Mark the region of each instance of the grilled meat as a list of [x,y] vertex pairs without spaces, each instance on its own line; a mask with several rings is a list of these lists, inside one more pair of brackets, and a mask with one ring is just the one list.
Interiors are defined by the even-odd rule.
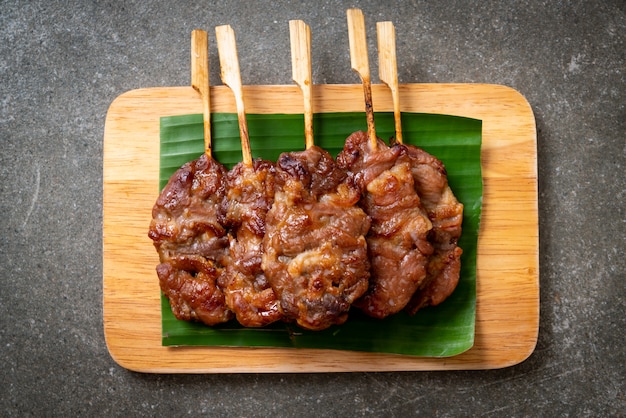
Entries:
[[331,156],[319,147],[314,146],[304,151],[281,154],[277,164],[277,189],[273,206],[267,214],[262,267],[279,299],[284,315],[305,329],[320,330],[346,321],[351,304],[366,291],[368,286],[369,266],[365,236],[369,228],[369,218],[356,204],[359,199],[358,189],[345,171],[338,169]]
[[218,209],[225,192],[222,180],[226,172],[225,168],[214,160],[203,155],[198,159],[188,163],[176,171],[160,194],[153,208],[151,222],[148,235],[152,239],[160,259],[157,272],[161,289],[168,298],[174,314],[178,319],[202,321],[209,326],[230,320],[234,316],[226,306],[224,296],[217,282],[225,267],[229,264],[228,241],[225,228],[218,220]]
[[374,318],[383,318],[404,309],[411,314],[424,307],[439,304],[453,292],[459,282],[461,249],[458,245],[464,208],[449,188],[446,171],[441,161],[417,147],[399,144],[389,147],[380,139],[376,150],[372,152],[366,132],[356,132],[346,139],[344,148],[335,162],[327,152],[316,146],[305,151],[282,154],[276,164],[258,159],[250,166],[240,163],[229,172],[219,163],[205,155],[181,167],[171,178],[154,205],[149,232],[160,258],[157,273],[160,285],[177,318],[215,325],[236,318],[243,326],[260,327],[279,320],[294,321],[303,328],[317,330],[345,322],[352,304]]
[[421,149],[410,145],[404,145],[411,167],[415,189],[419,196],[433,226],[430,238],[434,248],[434,254],[430,257],[427,269],[427,276],[424,283],[414,295],[406,308],[409,313],[413,314],[423,307],[437,305],[447,298],[455,289],[459,281],[462,249],[457,245],[462,231],[463,206],[456,198],[448,184],[447,173],[443,164],[440,160]]
[[251,167],[239,162],[226,176],[227,191],[222,202],[223,224],[231,229],[228,235],[231,260],[220,279],[219,284],[225,295],[227,305],[235,314],[240,324],[250,327],[262,327],[282,318],[278,301],[261,267],[263,249],[262,243],[265,232],[265,223],[266,215],[274,200],[274,188],[275,168],[273,163],[256,158]]
[[368,292],[353,304],[369,316],[380,318],[396,313],[403,309],[426,277],[426,270],[428,259],[433,252],[432,244],[428,240],[428,235],[432,225],[413,186],[414,181],[405,148],[399,147],[387,147],[380,139],[376,150],[371,150],[366,132],[356,132],[346,139],[344,148],[337,158],[338,165],[354,174],[361,188],[360,205],[371,219],[371,227],[367,237],[368,252],[371,263],[371,276]]

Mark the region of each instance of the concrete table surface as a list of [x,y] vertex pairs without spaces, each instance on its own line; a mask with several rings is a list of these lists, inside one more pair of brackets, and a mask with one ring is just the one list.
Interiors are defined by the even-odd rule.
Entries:
[[[624,329],[626,325],[625,196],[626,115],[625,106],[626,7],[623,1],[554,2],[448,1],[351,2],[243,1],[188,2],[142,1],[106,2],[8,1],[0,3],[0,382],[0,408],[3,416],[177,416],[202,413],[215,416],[414,416],[622,416],[626,410]],[[539,183],[541,318],[537,348],[527,361],[506,369],[486,371],[322,374],[144,375],[122,369],[110,358],[104,341],[102,317],[102,159],[104,120],[108,107],[119,94],[141,87],[189,85],[189,39],[192,29],[201,28],[210,32],[211,81],[219,80],[213,27],[231,23],[237,35],[242,76],[245,84],[291,84],[288,19],[303,19],[312,27],[314,83],[358,83],[350,69],[345,9],[359,6],[366,16],[373,80],[377,83],[375,21],[392,20],[396,25],[400,82],[505,84],[520,91],[532,106],[537,122]]]

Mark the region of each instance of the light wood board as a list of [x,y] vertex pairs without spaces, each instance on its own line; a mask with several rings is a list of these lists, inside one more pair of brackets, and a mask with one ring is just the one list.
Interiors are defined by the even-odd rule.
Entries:
[[[530,106],[521,94],[505,86],[481,84],[409,84],[400,86],[402,111],[447,114],[474,118],[483,120],[482,164],[484,184],[483,207],[477,258],[476,334],[474,347],[460,355],[446,358],[431,358],[345,351],[283,348],[165,347],[161,345],[160,291],[155,270],[159,258],[147,234],[153,204],[158,195],[159,149],[159,120],[161,116],[202,113],[202,102],[198,93],[190,87],[146,88],[124,93],[112,103],[107,114],[104,137],[103,208],[103,312],[105,338],[110,354],[119,365],[134,371],[156,373],[308,372],[391,371],[486,369],[507,367],[525,360],[533,351],[537,341],[539,318],[538,221],[536,134],[535,120]],[[297,86],[245,86],[244,99],[248,113],[302,113],[302,96]],[[363,111],[363,91],[361,85],[316,85],[313,89],[313,112]],[[211,87],[211,111],[216,112],[236,112],[233,94],[224,86]],[[373,85],[373,100],[376,111],[392,111],[390,90],[381,85]]]

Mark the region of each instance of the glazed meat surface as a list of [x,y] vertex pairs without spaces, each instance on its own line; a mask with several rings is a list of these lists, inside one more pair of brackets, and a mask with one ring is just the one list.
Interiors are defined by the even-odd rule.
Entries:
[[227,171],[222,165],[202,154],[200,158],[184,165],[171,178],[160,194],[153,208],[151,222],[148,235],[152,240],[161,260],[156,269],[161,289],[169,300],[174,314],[178,319],[200,321],[208,325],[213,325],[230,320],[234,314],[226,307],[224,295],[216,282],[229,262],[228,249],[228,240],[225,229],[218,219],[218,208],[225,194],[225,189],[222,181]]
[[227,191],[222,202],[223,224],[231,229],[228,235],[231,260],[219,281],[220,286],[224,292],[227,306],[234,312],[240,324],[249,327],[262,327],[282,318],[278,301],[261,267],[263,250],[262,243],[265,232],[265,217],[274,200],[274,189],[275,167],[273,163],[256,159],[251,167],[239,162],[226,176]]
[[444,165],[440,160],[421,149],[410,145],[405,145],[411,166],[415,189],[419,196],[433,226],[430,239],[434,247],[434,254],[430,257],[427,269],[427,277],[420,289],[416,292],[407,307],[407,311],[412,314],[426,306],[434,306],[442,302],[454,291],[459,281],[462,250],[457,244],[462,231],[463,205],[457,200],[448,184],[447,175]]
[[284,315],[305,329],[320,330],[346,321],[351,304],[368,289],[369,265],[365,236],[370,226],[368,217],[356,204],[360,198],[358,189],[346,172],[338,168],[330,155],[319,147],[311,147],[305,151],[285,153],[280,156],[277,166],[277,188],[274,203],[266,218],[266,234],[264,240],[263,268],[279,300]]
[[371,276],[368,291],[353,304],[371,317],[381,318],[399,312],[407,305],[426,277],[428,260],[434,249],[427,238],[432,225],[415,190],[411,168],[405,149],[401,147],[388,147],[379,139],[377,150],[371,150],[366,132],[356,132],[347,138],[344,148],[337,158],[338,165],[354,173],[361,188],[361,195],[360,205],[371,219],[371,227],[367,236],[368,251],[371,264]]

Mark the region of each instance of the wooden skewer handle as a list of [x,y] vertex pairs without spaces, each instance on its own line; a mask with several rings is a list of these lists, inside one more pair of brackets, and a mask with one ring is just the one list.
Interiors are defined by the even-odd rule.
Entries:
[[197,29],[192,31],[191,42],[191,82],[192,86],[201,96],[203,104],[204,145],[206,156],[211,157],[212,151],[211,136],[210,113],[210,98],[209,75],[208,50],[208,35],[206,31]]
[[400,106],[398,82],[395,34],[395,28],[392,22],[377,22],[377,32],[379,63],[379,79],[388,86],[391,91],[394,111],[395,131],[396,142],[403,143],[402,134]]
[[352,69],[359,74],[362,82],[364,91],[365,107],[370,145],[374,151],[377,147],[377,141],[375,128],[370,73],[367,46],[364,16],[360,9],[347,9],[347,16],[351,63]]
[[252,159],[244,104],[243,99],[243,90],[241,80],[235,35],[231,25],[223,25],[216,27],[216,34],[222,81],[233,91],[237,109],[239,126],[242,148],[243,162],[247,165],[252,165]]
[[292,68],[292,78],[298,85],[303,93],[304,107],[305,138],[307,150],[314,145],[313,128],[312,95],[311,45],[311,35],[310,28],[303,20],[291,20],[289,23],[290,29]]

